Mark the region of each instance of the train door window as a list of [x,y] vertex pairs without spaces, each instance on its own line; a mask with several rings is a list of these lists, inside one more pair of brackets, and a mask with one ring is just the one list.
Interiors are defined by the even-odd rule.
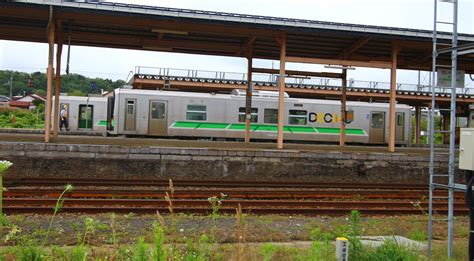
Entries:
[[79,106],[79,111],[78,128],[81,129],[92,129],[93,127],[93,105],[86,105],[82,104],[80,105]]
[[264,123],[277,124],[278,122],[278,109],[264,109]]
[[289,116],[288,120],[289,124],[298,125],[307,125],[307,111],[305,110],[289,110]]
[[186,120],[192,120],[205,121],[207,118],[207,110],[206,105],[187,105]]
[[403,127],[404,116],[403,118],[404,114],[402,113],[398,113],[397,116],[397,126],[401,127],[402,125]]
[[395,140],[398,141],[403,141],[405,137],[404,136],[405,131],[404,129],[405,113],[401,112],[397,112],[396,115],[396,121],[395,136]]
[[134,99],[126,99],[126,104],[125,127],[125,131],[135,131],[135,123],[136,107],[135,109],[136,104],[136,100]]
[[375,129],[380,129],[384,128],[384,115],[381,113],[372,113],[372,125],[371,127]]
[[[258,108],[251,108],[251,117],[250,122],[255,123],[259,122],[258,121]],[[239,110],[239,116],[238,121],[241,122],[245,122],[246,116],[246,108],[244,107],[240,107]]]
[[164,119],[165,117],[165,108],[166,104],[162,102],[152,102],[151,105],[151,118],[154,119]]

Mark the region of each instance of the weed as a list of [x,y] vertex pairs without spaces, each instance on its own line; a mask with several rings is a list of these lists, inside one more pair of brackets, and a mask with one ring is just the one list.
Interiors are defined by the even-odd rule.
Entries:
[[322,260],[329,260],[334,259],[334,253],[331,242],[331,235],[328,233],[321,233],[320,229],[317,227],[311,230],[311,240],[313,241],[311,244],[309,256],[309,260],[315,260],[313,261]]
[[349,254],[349,260],[366,260],[367,250],[362,244],[359,237],[360,237],[361,228],[360,221],[360,212],[357,210],[352,210],[350,214],[349,220],[350,222],[348,230],[349,234],[348,235],[350,249]]
[[166,261],[167,257],[167,255],[166,251],[164,247],[164,230],[162,226],[158,223],[154,222],[153,226],[154,242],[153,240],[154,246],[152,255],[152,259],[158,261]]
[[73,186],[69,184],[68,183],[65,187],[65,188],[63,191],[60,195],[55,205],[54,210],[53,216],[51,217],[49,225],[47,230],[46,235],[42,243],[42,246],[44,246],[48,239],[53,222],[56,215],[62,207],[65,199],[64,196],[65,194],[72,191],[73,190]]
[[261,248],[260,253],[263,257],[263,259],[264,261],[268,261],[272,260],[272,259],[275,254],[277,250],[277,247],[273,244],[269,243],[265,243]]
[[[177,253],[176,248],[177,250],[176,243],[177,242],[176,235],[176,225],[174,215],[174,206],[173,202],[174,196],[174,188],[173,184],[172,179],[169,179],[169,192],[165,192],[165,199],[168,203],[168,208],[170,215],[170,225],[166,228],[168,228],[168,233],[170,233],[171,243],[171,247],[170,256],[171,260],[174,260],[175,256]],[[164,224],[164,219],[161,217],[160,223]],[[157,213],[159,217],[161,216],[157,210]],[[165,226],[162,227],[165,228]]]
[[80,243],[83,245],[86,243],[87,237],[90,234],[94,234],[96,230],[96,223],[93,218],[87,217],[84,220],[84,229],[81,241]]
[[413,229],[410,231],[409,238],[418,241],[423,241],[427,239],[427,236],[425,232],[419,229]]
[[4,222],[3,213],[3,177],[6,171],[14,164],[9,161],[5,160],[1,161],[0,162],[0,215],[2,218],[0,221],[1,221],[0,226],[3,226],[3,220]]
[[52,260],[67,260],[71,259],[67,257],[67,255],[63,249],[59,247],[55,246],[54,245],[51,249]]
[[110,219],[111,237],[111,242],[116,249],[117,246],[117,235],[115,225],[116,215],[117,214],[113,213],[110,215]]
[[237,209],[236,210],[236,237],[238,242],[237,259],[239,261],[244,261],[245,247],[244,241],[245,243],[247,233],[248,225],[242,212],[242,208],[240,202]]
[[145,241],[143,237],[140,237],[134,247],[133,252],[132,260],[135,261],[148,261],[150,257],[149,248],[149,246]]
[[72,261],[83,261],[87,260],[87,251],[84,245],[76,245],[71,251],[69,260]]
[[9,242],[11,240],[16,237],[17,234],[21,232],[21,229],[17,226],[12,224],[9,231],[6,236],[5,234],[4,241],[5,243]]
[[45,254],[41,247],[33,246],[28,246],[24,247],[21,247],[19,252],[18,259],[18,260],[25,261],[39,261],[44,260],[44,256]]
[[220,196],[213,196],[208,198],[208,200],[211,205],[212,210],[211,217],[211,223],[212,221],[211,229],[211,233],[212,239],[211,237],[212,242],[216,243],[217,241],[217,219],[219,216],[218,212],[222,203],[223,199],[227,196],[221,192]]
[[375,251],[368,254],[368,260],[379,261],[391,260],[398,261],[413,261],[418,260],[418,253],[414,249],[410,249],[403,247],[399,245],[393,240],[386,240],[382,246],[378,247]]

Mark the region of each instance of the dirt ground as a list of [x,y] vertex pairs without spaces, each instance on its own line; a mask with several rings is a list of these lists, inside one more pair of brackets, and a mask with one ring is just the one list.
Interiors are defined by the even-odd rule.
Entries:
[[[136,215],[132,213],[126,215],[114,214],[83,215],[61,214],[55,218],[50,235],[49,243],[56,245],[75,245],[79,240],[84,238],[84,234],[87,229],[86,242],[92,245],[100,245],[116,243],[121,244],[132,244],[139,236],[151,240],[152,236],[152,224],[159,220],[157,215]],[[244,237],[246,242],[278,242],[311,241],[311,230],[318,228],[321,233],[326,233],[334,238],[345,235],[350,224],[348,217],[314,217],[269,215],[265,216],[244,216],[244,225],[241,233]],[[236,217],[229,215],[219,215],[216,219],[215,224],[211,217],[179,214],[174,216],[172,221],[169,215],[164,216],[168,233],[173,233],[178,241],[185,242],[187,238],[198,239],[202,234],[211,235],[215,233],[216,240],[220,243],[230,243],[237,242]],[[377,235],[399,235],[419,241],[427,240],[427,216],[410,216],[364,217],[362,212],[361,224],[363,236]],[[37,241],[41,241],[45,234],[49,224],[51,216],[39,215],[13,215],[7,217],[7,225],[4,229],[4,235],[10,234],[9,239],[1,242],[5,245],[14,245]],[[457,217],[455,223],[455,237],[459,239],[467,239],[469,232],[468,217]],[[447,232],[446,223],[435,223],[434,234],[436,240],[445,240]]]

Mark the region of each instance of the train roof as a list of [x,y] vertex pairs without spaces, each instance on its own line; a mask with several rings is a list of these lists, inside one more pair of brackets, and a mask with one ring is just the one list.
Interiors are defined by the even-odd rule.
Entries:
[[60,99],[65,99],[73,101],[82,101],[87,102],[85,101],[89,100],[89,102],[102,102],[107,100],[107,98],[105,97],[92,97],[80,96],[76,96],[62,95],[61,94]]
[[[203,98],[232,99],[245,99],[245,96],[228,94],[204,93],[175,91],[155,90],[133,89],[129,89],[119,88],[114,91],[119,94],[140,95],[156,95],[158,94],[162,96],[173,97]],[[309,99],[301,98],[293,98],[285,98],[285,102],[316,104],[336,105],[340,105],[340,100]],[[389,108],[389,103],[379,103],[377,102],[371,103],[355,101],[348,101],[346,106],[358,106],[365,107],[363,106],[378,107]],[[278,96],[273,97],[272,95],[268,95],[268,92],[265,92],[265,96],[253,96],[252,101],[260,101],[277,100]],[[401,104],[397,104],[397,108],[411,108],[409,105]]]

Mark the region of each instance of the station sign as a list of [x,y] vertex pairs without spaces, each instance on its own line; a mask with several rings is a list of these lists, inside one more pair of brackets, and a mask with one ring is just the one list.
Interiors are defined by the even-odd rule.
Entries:
[[[451,70],[449,69],[438,69],[437,72],[437,86],[442,87],[451,87],[451,78],[452,80],[451,74]],[[460,88],[464,88],[465,84],[464,83],[465,71],[459,70],[458,70],[456,74],[456,87]]]

